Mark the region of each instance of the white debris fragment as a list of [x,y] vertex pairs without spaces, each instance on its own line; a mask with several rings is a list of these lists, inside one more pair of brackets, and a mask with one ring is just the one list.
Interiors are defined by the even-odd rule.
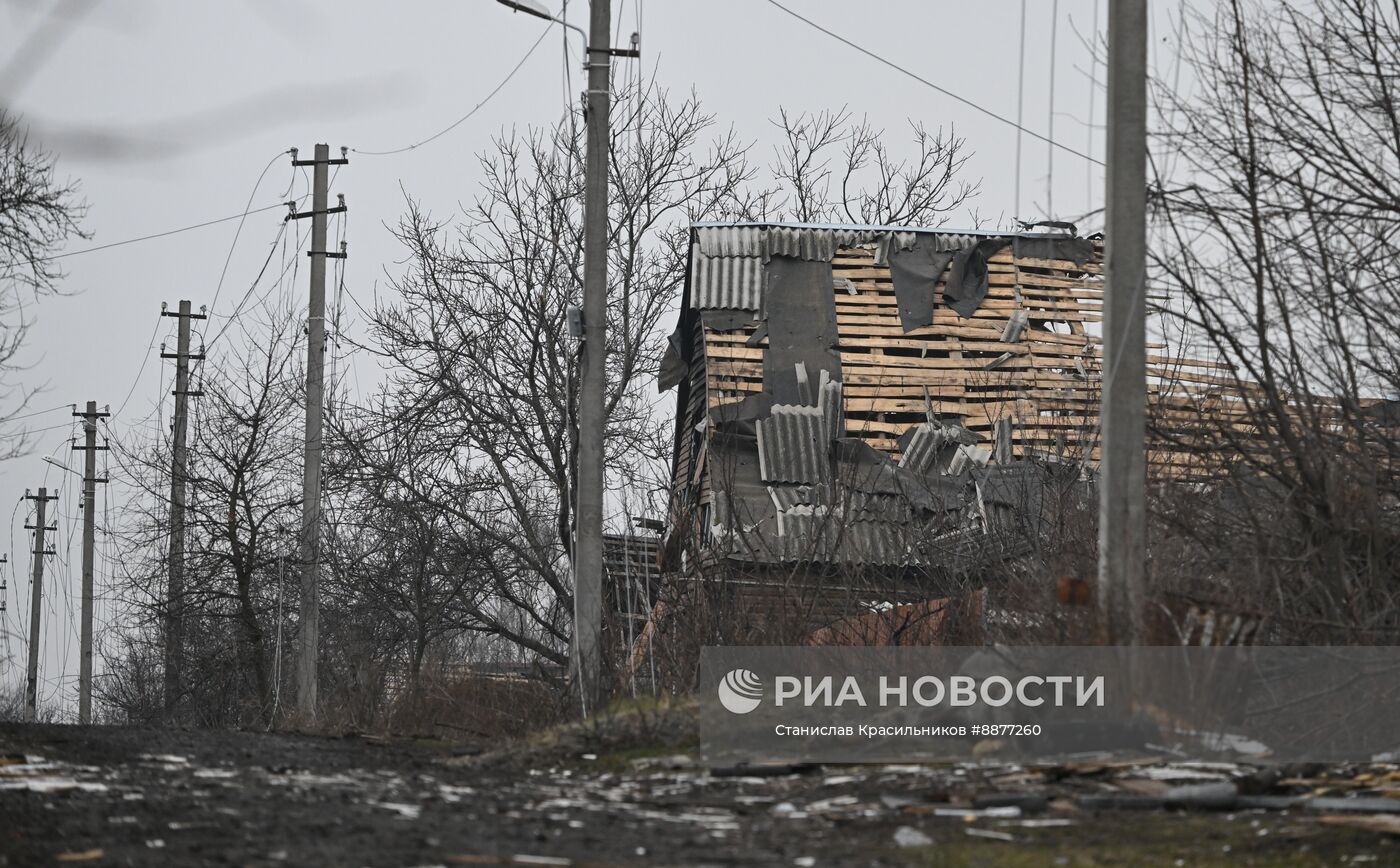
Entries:
[[353,786],[361,783],[355,779],[344,774],[319,775],[303,772],[291,772],[286,774],[272,774],[268,776],[268,783],[275,785],[332,786]]
[[798,809],[792,802],[781,802],[769,810],[772,814],[794,820],[800,820],[809,817],[808,812]]
[[389,802],[371,802],[372,805],[383,808],[397,814],[402,818],[411,820],[418,819],[421,813],[421,806],[413,804]]
[[985,818],[1019,818],[1022,812],[1019,806],[1004,806],[1002,807],[991,807],[978,809],[957,807],[939,807],[934,809],[934,815],[940,817],[958,817],[966,819]]
[[859,804],[859,798],[852,796],[840,796],[810,803],[807,807],[808,813],[820,813],[852,807]]
[[904,848],[924,847],[933,846],[933,839],[923,832],[908,826],[900,826],[894,834],[894,840],[897,846]]
[[994,830],[984,829],[969,826],[964,829],[965,833],[969,836],[1008,842],[1013,842],[1016,840],[1014,836],[1008,833]]
[[459,786],[444,784],[439,784],[438,789],[440,797],[446,802],[451,803],[457,803],[462,801],[463,797],[474,795],[475,791],[473,788],[465,786]]
[[25,790],[37,793],[50,793],[74,790],[85,792],[105,792],[109,789],[105,784],[94,782],[82,782],[70,778],[50,777],[36,777],[14,781],[0,781],[0,790]]
[[1230,779],[1229,775],[1215,770],[1196,767],[1186,767],[1179,765],[1170,766],[1148,766],[1135,770],[1131,777],[1137,777],[1160,781],[1226,781]]
[[932,772],[928,767],[919,765],[887,765],[880,768],[879,772],[885,774],[928,774]]

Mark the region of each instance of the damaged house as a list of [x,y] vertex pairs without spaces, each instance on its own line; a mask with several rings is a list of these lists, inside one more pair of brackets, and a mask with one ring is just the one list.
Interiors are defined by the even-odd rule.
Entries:
[[[951,600],[980,605],[979,589],[999,564],[1034,545],[1048,498],[1083,497],[1097,457],[1101,358],[1102,243],[1061,230],[1014,233],[962,232],[920,228],[789,224],[701,224],[691,229],[689,271],[678,322],[663,363],[660,387],[677,390],[671,509],[660,551],[661,570],[675,594],[721,588],[729,603],[758,623],[785,617],[807,641],[857,641],[842,632],[854,625],[884,641],[936,641]],[[1200,394],[1179,384],[1213,382],[1208,362],[1148,356],[1154,404],[1191,406]],[[1197,456],[1176,437],[1155,445],[1149,459],[1154,474],[1188,474]],[[918,635],[890,636],[890,612],[921,615]],[[662,594],[642,631],[656,630],[657,610],[682,604]]]

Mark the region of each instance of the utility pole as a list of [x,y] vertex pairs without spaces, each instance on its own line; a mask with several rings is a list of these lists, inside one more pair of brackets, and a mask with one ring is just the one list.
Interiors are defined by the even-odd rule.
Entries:
[[588,65],[586,169],[584,215],[583,351],[578,409],[577,486],[574,537],[574,610],[573,657],[584,714],[591,714],[603,698],[601,638],[603,571],[602,531],[603,517],[606,349],[608,170],[611,40],[610,0],[591,0],[587,61]]
[[97,419],[109,416],[108,412],[98,412],[96,401],[88,401],[85,412],[72,414],[84,419],[85,444],[72,448],[85,451],[84,492],[83,498],[84,520],[81,601],[79,699],[79,725],[89,725],[91,721],[93,626],[95,523],[95,492],[97,483],[106,483],[108,479],[96,477],[96,453],[109,447],[96,445]]
[[1142,640],[1146,577],[1146,453],[1145,432],[1146,392],[1145,345],[1146,151],[1146,88],[1147,0],[1116,0],[1109,4],[1108,36],[1106,258],[1105,338],[1102,407],[1102,457],[1100,491],[1099,599],[1109,641],[1118,644],[1139,644]]
[[45,547],[45,535],[48,530],[56,530],[56,524],[51,528],[46,525],[46,502],[59,499],[57,495],[48,495],[47,489],[40,487],[37,495],[31,495],[26,491],[25,498],[36,502],[36,521],[34,525],[26,524],[25,528],[35,531],[34,543],[31,600],[31,616],[29,636],[27,683],[26,692],[26,717],[31,723],[37,719],[38,671],[40,651],[40,631],[44,562],[44,557],[55,552]]
[[346,258],[344,247],[338,252],[327,251],[327,214],[346,211],[342,198],[337,208],[328,209],[329,166],[349,164],[344,148],[340,159],[330,160],[328,144],[316,144],[313,160],[298,160],[296,149],[292,149],[293,166],[313,166],[312,212],[291,213],[291,219],[312,218],[309,312],[307,323],[308,345],[307,363],[302,521],[300,547],[302,579],[297,677],[297,713],[304,725],[314,724],[316,715],[318,680],[319,614],[320,508],[324,397],[326,258]]
[[169,527],[167,602],[165,616],[164,677],[164,706],[167,722],[174,722],[183,687],[182,668],[183,661],[184,617],[183,613],[185,521],[187,471],[187,420],[188,396],[200,394],[189,390],[189,362],[191,358],[203,360],[205,353],[190,354],[191,320],[206,318],[203,307],[200,314],[192,313],[190,300],[180,300],[177,313],[172,313],[162,303],[162,316],[178,317],[177,351],[173,354],[162,351],[160,357],[176,359],[175,398]]

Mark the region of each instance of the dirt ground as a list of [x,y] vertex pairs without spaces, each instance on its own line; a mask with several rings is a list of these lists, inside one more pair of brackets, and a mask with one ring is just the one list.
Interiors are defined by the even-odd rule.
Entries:
[[[475,864],[574,865],[891,865],[961,866],[1400,865],[1400,842],[1387,832],[1325,822],[1318,811],[1196,804],[1164,810],[1153,796],[1185,785],[1218,787],[1234,776],[1227,770],[1156,767],[1044,769],[899,766],[715,771],[700,768],[688,757],[648,751],[509,756],[486,763],[446,744],[353,737],[0,724],[0,865],[284,865],[413,866]],[[1353,792],[1361,785],[1338,778],[1337,792]]]

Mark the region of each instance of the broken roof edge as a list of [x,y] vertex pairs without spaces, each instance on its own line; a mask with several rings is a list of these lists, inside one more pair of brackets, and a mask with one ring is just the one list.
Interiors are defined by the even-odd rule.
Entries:
[[1062,231],[1044,231],[968,229],[945,227],[928,227],[908,225],[818,223],[778,221],[704,221],[690,223],[690,230],[721,228],[770,228],[805,229],[829,231],[899,232],[977,236],[988,237],[1042,236],[1054,236],[1070,234]]

